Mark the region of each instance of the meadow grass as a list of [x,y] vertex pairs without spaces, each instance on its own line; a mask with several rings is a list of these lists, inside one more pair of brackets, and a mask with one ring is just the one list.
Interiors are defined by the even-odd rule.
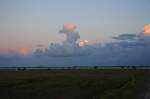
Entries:
[[94,70],[90,69],[84,70],[37,70],[15,71],[0,71],[0,99],[135,99],[137,98],[139,93],[143,92],[145,84],[145,80],[149,71],[148,70],[130,69],[102,69]]

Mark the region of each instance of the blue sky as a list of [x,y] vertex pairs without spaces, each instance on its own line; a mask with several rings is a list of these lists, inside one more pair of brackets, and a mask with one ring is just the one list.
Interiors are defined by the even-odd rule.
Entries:
[[52,42],[62,42],[64,39],[64,37],[58,33],[64,23],[73,23],[77,25],[77,29],[80,33],[81,38],[89,40],[89,43],[102,42],[106,42],[111,41],[110,37],[117,34],[128,33],[138,33],[142,31],[144,25],[150,23],[150,15],[149,11],[150,7],[150,0],[0,0],[0,51],[3,52],[12,50],[16,50],[23,47],[28,48],[36,48],[37,45],[41,44],[47,46]]

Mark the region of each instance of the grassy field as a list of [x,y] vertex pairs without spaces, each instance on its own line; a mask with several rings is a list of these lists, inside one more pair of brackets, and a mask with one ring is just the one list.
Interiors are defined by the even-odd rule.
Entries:
[[92,70],[36,70],[16,71],[0,71],[0,99],[138,99],[139,95],[139,93],[144,92],[145,88],[145,78],[149,76],[148,74],[149,70],[119,69],[110,69],[94,70],[90,69]]

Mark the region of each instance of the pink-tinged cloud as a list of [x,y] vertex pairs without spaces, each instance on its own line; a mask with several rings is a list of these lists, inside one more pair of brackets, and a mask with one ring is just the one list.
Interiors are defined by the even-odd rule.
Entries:
[[66,23],[65,25],[64,23],[63,30],[70,32],[73,32],[76,28],[76,26],[75,25],[70,23]]
[[144,30],[142,31],[144,31],[144,35],[149,36],[150,36],[150,24],[147,24],[149,25],[144,26]]
[[12,48],[9,48],[5,47],[7,48],[4,47],[2,48],[0,48],[0,54],[11,54],[16,53],[16,50]]
[[80,47],[84,47],[86,44],[87,42],[88,44],[88,40],[80,40],[79,45]]
[[30,54],[31,52],[32,51],[28,48],[20,48],[18,51],[19,54],[25,56]]

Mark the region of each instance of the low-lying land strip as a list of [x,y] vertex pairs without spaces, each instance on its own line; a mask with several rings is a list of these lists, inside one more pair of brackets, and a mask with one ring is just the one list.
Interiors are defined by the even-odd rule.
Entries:
[[146,81],[148,76],[150,76],[149,70],[139,69],[94,69],[84,69],[80,70],[80,69],[76,70],[70,69],[72,70],[37,70],[15,71],[8,70],[2,71],[0,71],[0,99],[137,99],[141,96],[139,95],[144,92],[146,87],[145,82]]

